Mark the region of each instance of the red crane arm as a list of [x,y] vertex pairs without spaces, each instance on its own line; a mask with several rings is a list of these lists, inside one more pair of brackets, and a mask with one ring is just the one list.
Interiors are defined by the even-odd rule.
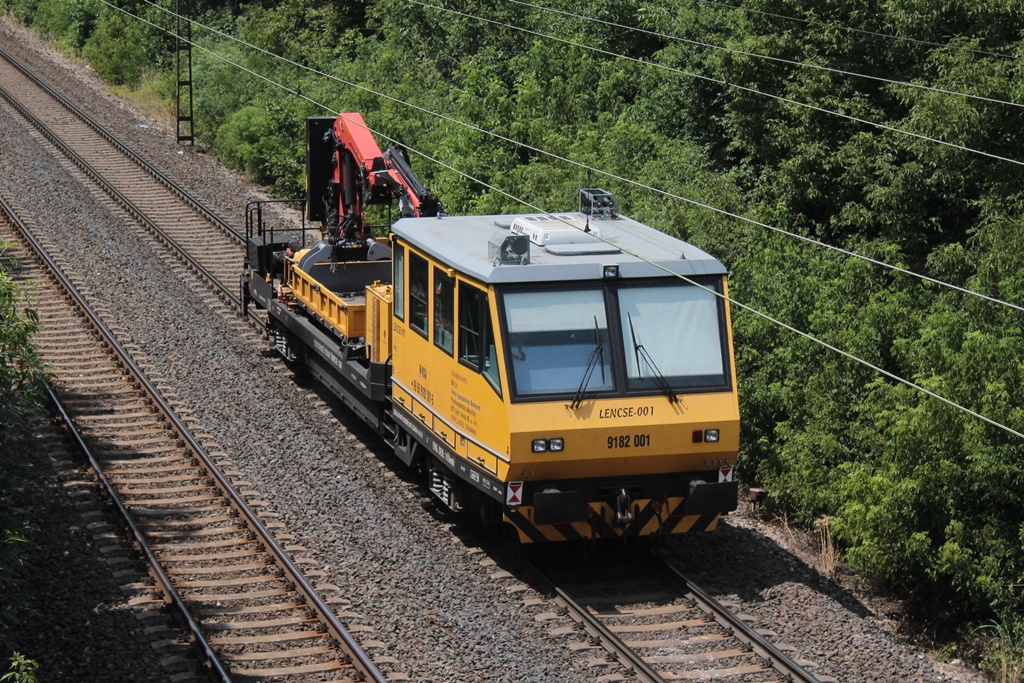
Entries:
[[344,113],[337,117],[332,128],[336,151],[333,166],[333,179],[339,190],[337,207],[341,233],[352,238],[364,239],[363,216],[364,205],[386,203],[398,198],[400,212],[405,216],[434,216],[444,211],[441,203],[417,177],[400,149],[392,146],[382,153],[360,113]]

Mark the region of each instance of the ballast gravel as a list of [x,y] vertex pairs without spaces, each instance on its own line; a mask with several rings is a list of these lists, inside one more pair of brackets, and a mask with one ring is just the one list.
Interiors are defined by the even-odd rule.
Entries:
[[[13,198],[63,246],[65,261],[75,265],[75,282],[104,304],[106,321],[143,352],[155,375],[186,406],[206,445],[227,454],[260,510],[281,520],[301,550],[323,573],[323,594],[335,598],[339,615],[392,680],[441,681],[592,681],[617,671],[592,667],[536,618],[541,608],[527,602],[544,597],[508,573],[435,506],[389,453],[388,447],[350,413],[319,397],[317,386],[289,373],[265,340],[249,330],[182,267],[170,266],[153,241],[135,234],[124,214],[27,130],[7,106],[0,106],[0,194]],[[693,579],[753,618],[755,627],[771,632],[819,675],[842,681],[981,681],[985,678],[957,663],[943,663],[896,636],[896,623],[847,582],[828,579],[787,549],[786,535],[744,510],[726,519],[718,533],[671,540],[665,552]],[[0,44],[37,69],[49,82],[235,226],[242,227],[244,201],[264,194],[195,148],[177,146],[173,127],[141,114],[106,90],[86,65],[68,60],[7,18],[0,18]],[[79,680],[83,654],[70,647],[34,651],[46,662],[47,680]],[[80,625],[75,635],[93,649],[137,635],[109,618]],[[45,642],[53,623],[32,623],[25,642]],[[102,582],[103,564],[83,563],[82,576]],[[51,507],[62,506],[59,486],[47,488]],[[48,587],[35,584],[41,598]]]

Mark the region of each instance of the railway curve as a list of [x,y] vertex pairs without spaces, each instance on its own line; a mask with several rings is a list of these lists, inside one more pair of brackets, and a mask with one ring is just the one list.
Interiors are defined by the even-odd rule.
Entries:
[[16,280],[30,283],[42,328],[35,338],[41,360],[50,365],[63,416],[74,426],[93,463],[150,562],[169,601],[178,606],[218,679],[279,677],[297,681],[307,676],[384,681],[383,677],[260,518],[234,487],[55,263],[8,202],[0,199],[0,240],[16,245],[7,253],[19,262]]
[[115,201],[214,287],[226,302],[237,307],[240,301],[236,283],[244,234],[207,208],[179,184],[147,162],[66,98],[62,96],[7,51],[0,48],[0,96],[34,128],[95,182]]

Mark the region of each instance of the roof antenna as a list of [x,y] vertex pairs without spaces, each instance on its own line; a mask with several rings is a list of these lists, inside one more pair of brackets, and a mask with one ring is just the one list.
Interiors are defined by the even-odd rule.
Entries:
[[[584,229],[584,233],[590,233],[591,229],[589,225],[589,219],[592,212],[592,206],[591,209],[587,211],[586,216],[586,220]],[[588,167],[587,174],[587,186],[588,188],[592,186],[592,171]]]

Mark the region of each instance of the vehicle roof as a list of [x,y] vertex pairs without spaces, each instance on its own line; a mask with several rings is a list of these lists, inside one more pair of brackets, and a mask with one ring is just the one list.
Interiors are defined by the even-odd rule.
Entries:
[[[720,261],[694,246],[622,215],[613,218],[591,217],[575,212],[564,212],[555,215],[529,214],[403,218],[394,223],[391,231],[402,240],[462,273],[485,283],[602,280],[604,265],[619,265],[619,279],[665,277],[669,272],[685,276],[724,275],[728,271]],[[529,245],[529,264],[496,263],[488,241],[515,234],[534,225],[557,239],[577,239],[577,244]],[[587,227],[600,234],[600,241],[583,233]],[[661,268],[651,264],[642,259],[649,259]]]

